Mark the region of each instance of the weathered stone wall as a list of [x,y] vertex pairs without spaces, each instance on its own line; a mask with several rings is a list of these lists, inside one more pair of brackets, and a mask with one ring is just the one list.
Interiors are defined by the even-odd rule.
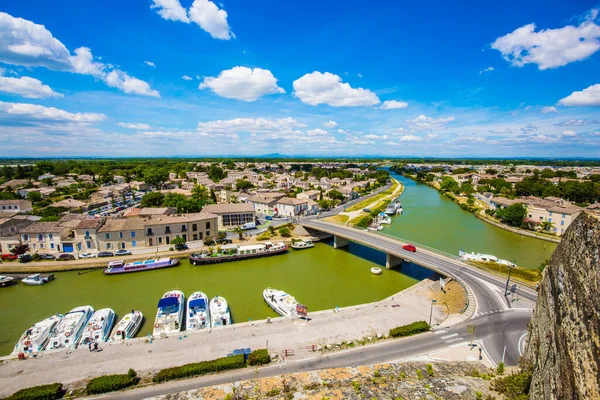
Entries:
[[553,254],[549,265],[544,272],[539,290],[538,301],[530,326],[529,343],[525,358],[532,366],[533,370],[530,399],[600,399],[600,260],[600,220],[590,214],[582,213],[571,225],[563,236],[562,241]]

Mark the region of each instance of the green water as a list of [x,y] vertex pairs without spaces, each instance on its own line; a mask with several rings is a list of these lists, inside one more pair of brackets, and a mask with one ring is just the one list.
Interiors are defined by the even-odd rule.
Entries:
[[0,290],[0,354],[10,353],[21,334],[32,324],[57,312],[64,313],[75,307],[88,304],[97,309],[107,307],[114,308],[118,319],[134,308],[142,311],[146,318],[138,336],[143,336],[152,330],[158,300],[166,291],[177,288],[181,290],[188,296],[195,291],[203,291],[211,298],[217,295],[224,296],[228,301],[234,322],[240,322],[278,316],[262,300],[262,291],[268,287],[282,289],[294,295],[298,301],[307,305],[310,311],[353,305],[386,298],[414,284],[431,273],[417,266],[410,266],[402,272],[384,270],[382,275],[376,276],[370,273],[370,267],[385,264],[385,254],[353,243],[346,249],[334,250],[330,243],[317,243],[314,248],[297,251],[291,250],[287,254],[273,257],[204,266],[191,266],[187,260],[183,260],[180,266],[162,270],[111,276],[105,276],[100,270],[80,275],[76,272],[57,273],[54,281],[42,286],[27,286],[20,283]]
[[491,254],[503,259],[514,261],[517,265],[529,268],[537,268],[545,259],[549,258],[556,247],[554,243],[515,234],[493,226],[477,218],[470,213],[463,210],[453,201],[441,195],[434,189],[424,184],[417,183],[405,177],[392,173],[393,176],[405,185],[405,190],[400,198],[404,211],[403,215],[392,217],[393,221],[392,225],[384,225],[384,233],[402,238],[455,255],[462,249],[467,252],[473,252]]

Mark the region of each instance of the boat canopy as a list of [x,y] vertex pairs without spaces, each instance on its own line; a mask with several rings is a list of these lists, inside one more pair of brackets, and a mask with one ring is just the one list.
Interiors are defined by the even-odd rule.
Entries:
[[161,308],[167,307],[179,304],[179,299],[176,297],[167,297],[165,298],[161,298],[158,303],[158,307]]
[[200,298],[201,299],[195,299],[189,302],[189,308],[193,308],[197,307],[206,309],[206,303],[204,299]]

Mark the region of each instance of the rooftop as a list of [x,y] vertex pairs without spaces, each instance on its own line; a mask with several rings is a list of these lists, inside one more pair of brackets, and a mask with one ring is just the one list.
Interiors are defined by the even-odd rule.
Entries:
[[229,204],[225,203],[223,204],[210,204],[205,206],[202,211],[209,213],[218,214],[231,213],[254,212],[254,208],[252,204],[248,203],[237,203]]

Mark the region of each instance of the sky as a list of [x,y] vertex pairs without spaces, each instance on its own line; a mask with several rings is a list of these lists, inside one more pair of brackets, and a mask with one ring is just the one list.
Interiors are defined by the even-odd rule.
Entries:
[[477,1],[382,1],[374,3],[351,0],[340,2],[313,1],[105,0],[101,2],[17,0],[3,0],[0,4],[0,157],[253,156],[277,153],[292,156],[569,157],[600,157],[600,3],[585,1],[504,1],[500,4]]

